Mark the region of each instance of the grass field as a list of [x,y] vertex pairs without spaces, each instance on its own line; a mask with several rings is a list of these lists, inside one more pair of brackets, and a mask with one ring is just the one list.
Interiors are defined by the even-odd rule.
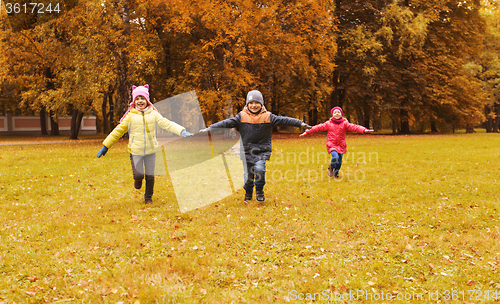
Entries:
[[[99,141],[68,142],[60,144],[0,146],[0,303],[251,303],[320,302],[326,300],[354,303],[368,302],[393,303],[417,302],[422,303],[490,303],[500,298],[500,139],[498,134],[474,134],[407,136],[349,136],[340,179],[332,180],[326,176],[325,136],[273,140],[273,158],[267,165],[266,203],[243,202],[243,191],[201,209],[180,213],[170,181],[164,176],[157,176],[153,205],[143,205],[143,189],[135,191],[125,141],[120,141],[101,159],[94,157],[101,146]],[[0,138],[0,142],[13,142],[12,138]]]

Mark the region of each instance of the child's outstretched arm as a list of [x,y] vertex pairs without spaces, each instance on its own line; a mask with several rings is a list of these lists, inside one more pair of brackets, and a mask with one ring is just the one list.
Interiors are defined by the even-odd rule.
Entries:
[[172,121],[171,121],[164,117],[162,115],[155,111],[154,113],[156,113],[158,126],[162,127],[161,128],[180,136],[185,137],[191,136],[194,135],[186,131],[186,129],[182,126]]
[[103,146],[99,151],[96,156],[99,158],[107,153],[108,149],[112,147],[128,130],[128,127],[130,119],[130,115],[127,115],[120,124],[113,129],[113,130],[106,138],[103,142]]
[[360,133],[370,133],[375,131],[370,129],[369,129],[362,126],[350,123],[348,123],[347,128],[348,131]]
[[219,122],[215,123],[204,129],[200,130],[200,132],[207,132],[214,128],[232,128],[239,127],[241,120],[241,113],[238,113],[237,115],[231,118],[226,119]]
[[285,116],[280,116],[272,114],[270,115],[271,123],[272,125],[277,126],[292,126],[299,127],[312,128],[301,120],[298,119]]
[[316,132],[327,131],[327,124],[325,123],[324,123],[311,127],[311,129],[307,130],[300,135],[298,136],[301,137],[302,137],[306,135],[316,133]]

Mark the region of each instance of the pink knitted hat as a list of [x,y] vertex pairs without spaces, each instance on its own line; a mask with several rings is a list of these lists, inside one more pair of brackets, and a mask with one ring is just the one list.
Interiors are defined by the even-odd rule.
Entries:
[[137,87],[136,85],[132,86],[132,101],[129,108],[125,113],[120,120],[120,124],[122,121],[132,108],[135,108],[135,100],[137,96],[141,96],[145,97],[148,103],[148,107],[149,106],[153,107],[157,112],[157,110],[154,106],[150,101],[149,92],[149,86],[147,83],[146,85]]
[[335,107],[331,109],[331,115],[333,115],[333,111],[336,109],[340,110],[340,111],[343,117],[343,111],[341,107]]
[[135,98],[138,96],[142,96],[146,98],[148,102],[149,103],[150,103],[149,92],[149,86],[147,83],[146,85],[137,87],[136,86],[132,86],[133,91],[132,92],[132,100],[135,101]]

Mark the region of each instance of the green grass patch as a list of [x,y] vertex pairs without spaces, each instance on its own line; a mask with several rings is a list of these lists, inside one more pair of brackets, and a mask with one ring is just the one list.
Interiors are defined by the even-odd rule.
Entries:
[[243,202],[243,191],[203,208],[185,213],[179,212],[171,182],[164,176],[157,176],[153,205],[143,205],[143,190],[134,190],[126,141],[120,141],[104,157],[97,159],[95,155],[101,146],[100,141],[70,142],[59,144],[1,146],[0,195],[0,303],[35,303],[65,301],[79,303],[269,303],[293,301],[296,296],[324,297],[360,292],[389,295],[395,299],[397,295],[422,294],[424,302],[436,302],[430,296],[438,290],[443,302],[447,292],[462,302],[492,302],[491,296],[500,295],[500,242],[499,213],[500,141],[497,134],[476,134],[409,136],[349,136],[340,179],[331,179],[325,174],[330,158],[326,155],[325,136],[300,139],[278,139],[273,141],[274,154],[267,164],[266,203]]

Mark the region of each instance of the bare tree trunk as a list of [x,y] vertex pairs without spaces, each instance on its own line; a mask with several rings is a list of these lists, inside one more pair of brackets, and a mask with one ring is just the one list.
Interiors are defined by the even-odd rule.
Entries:
[[108,134],[109,132],[107,110],[108,94],[106,93],[105,92],[103,96],[102,107],[102,119],[103,129],[102,129],[104,134]]
[[374,131],[380,131],[382,129],[381,116],[380,112],[374,116],[373,121],[373,127]]
[[[53,80],[52,82],[53,76],[53,75],[50,67],[47,67],[44,72],[44,76],[46,77],[46,89],[49,90],[53,90],[55,87]],[[51,131],[50,135],[59,135],[59,128],[58,124],[54,121],[53,117],[55,113],[52,112],[54,111],[50,111],[50,112]],[[43,128],[42,131],[43,133]]]
[[364,114],[361,108],[357,107],[359,108],[356,108],[356,111],[357,123],[360,124],[363,122],[364,122]]
[[96,133],[101,134],[103,133],[102,128],[102,120],[97,114],[96,117]]
[[308,125],[309,123],[312,127],[313,126],[317,124],[318,124],[318,111],[316,107],[312,108],[314,109],[309,110],[308,115]]
[[433,118],[431,121],[431,132],[435,133],[439,132],[437,128],[436,122]]
[[476,133],[476,131],[475,131],[473,126],[469,124],[467,124],[466,127],[466,133]]
[[42,135],[48,135],[47,129],[46,114],[47,114],[46,110],[44,106],[42,106],[42,107],[40,110],[40,115],[39,113],[40,118],[41,134]]
[[74,109],[72,113],[72,116],[70,130],[70,139],[78,139],[79,129],[80,131],[81,122],[83,117],[83,113],[75,109]]
[[486,132],[492,132],[493,124],[493,120],[491,116],[490,115],[491,110],[489,106],[490,105],[485,105],[484,111],[486,119],[486,120],[485,124]]
[[370,113],[365,107],[364,112],[365,115],[364,116],[363,126],[367,128],[370,128]]
[[496,116],[495,121],[494,119],[493,129],[492,131],[496,133],[500,132],[499,131],[500,123],[500,105],[499,103],[495,103],[493,108],[495,112]]
[[114,129],[115,125],[114,120],[114,108],[113,95],[111,94],[108,95],[109,111],[109,130],[110,130]]
[[60,134],[59,130],[59,126],[57,122],[55,121],[53,116],[56,114],[52,111],[50,111],[49,117],[50,115],[50,120],[51,130],[50,135],[55,136],[59,136]]
[[409,125],[408,110],[404,109],[401,109],[400,112],[401,127],[400,132],[402,134],[409,134],[410,132]]

